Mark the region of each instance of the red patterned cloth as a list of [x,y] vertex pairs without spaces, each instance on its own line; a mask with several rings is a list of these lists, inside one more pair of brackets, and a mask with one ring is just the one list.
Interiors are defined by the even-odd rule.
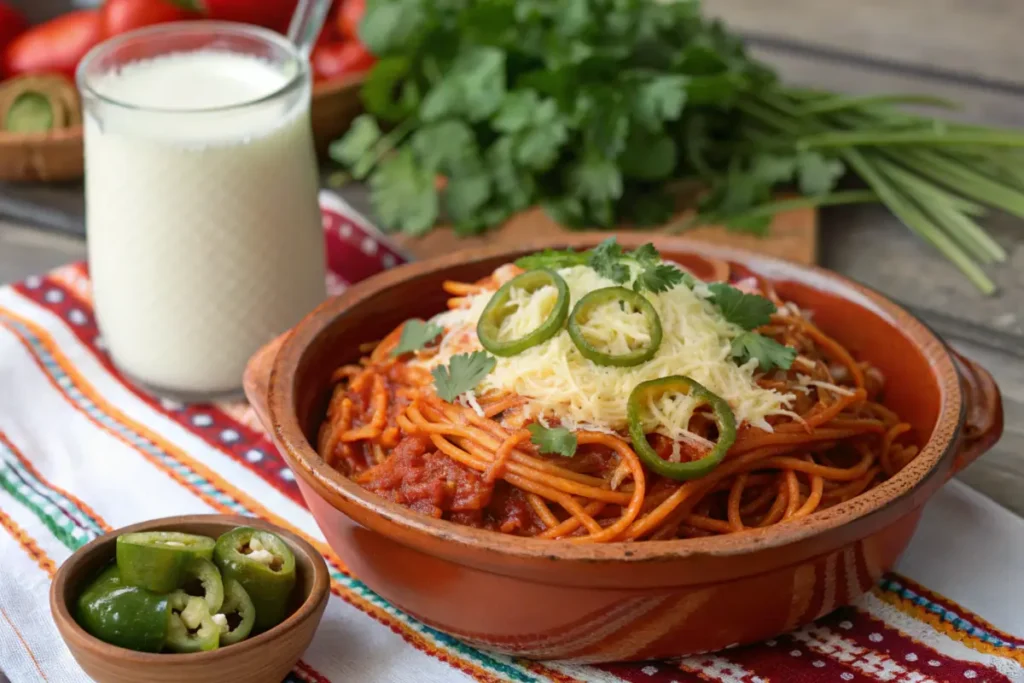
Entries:
[[[1024,632],[1024,523],[960,484],[947,486],[931,506],[901,568],[904,573],[958,598],[960,605],[900,574],[892,574],[853,607],[841,608],[811,626],[768,642],[670,662],[593,666],[525,662],[477,650],[423,625],[384,601],[348,571],[328,547],[304,505],[293,476],[245,404],[185,405],[151,398],[120,377],[108,359],[91,310],[90,282],[84,264],[73,264],[0,290],[0,549],[5,565],[0,575],[0,667],[13,682],[86,680],[59,639],[47,612],[46,593],[55,568],[78,547],[105,531],[148,518],[192,512],[234,512],[261,516],[305,535],[322,550],[332,572],[332,597],[314,642],[286,681],[394,681],[398,683],[437,683],[457,681],[696,683],[821,683],[846,682],[942,683],[953,682],[1024,683],[1024,639],[1010,632]],[[322,197],[332,292],[406,260],[403,254],[335,196]],[[996,621],[1003,630],[983,620],[968,607]]]

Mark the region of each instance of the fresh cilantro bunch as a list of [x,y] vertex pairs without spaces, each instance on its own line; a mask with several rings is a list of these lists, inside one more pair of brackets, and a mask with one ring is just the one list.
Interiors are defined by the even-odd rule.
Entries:
[[[386,228],[421,236],[444,217],[462,235],[480,233],[531,206],[541,205],[557,222],[569,227],[609,227],[663,223],[674,213],[674,190],[682,185],[700,188],[698,212],[677,229],[708,222],[734,229],[764,234],[776,212],[794,209],[859,202],[882,202],[910,229],[948,258],[985,294],[996,289],[982,267],[1007,260],[1007,252],[977,221],[989,206],[1024,218],[1024,159],[1014,151],[1024,146],[1024,132],[960,124],[904,111],[900,104],[951,106],[946,100],[911,94],[853,96],[783,86],[771,71],[748,57],[739,38],[701,14],[700,0],[368,0],[359,38],[380,58],[361,90],[366,111],[330,151],[354,178],[368,180],[377,216]],[[866,189],[836,189],[846,171],[858,176]]]
[[[555,220],[570,227],[610,227],[624,223],[650,224],[666,220],[675,208],[669,180],[708,176],[705,186],[728,188],[705,173],[707,164],[718,164],[727,150],[713,141],[741,95],[771,80],[771,74],[747,57],[740,42],[717,24],[703,19],[698,1],[656,2],[648,0],[369,0],[360,31],[361,40],[380,58],[361,92],[366,111],[330,152],[355,178],[368,179],[376,212],[387,228],[416,235],[428,232],[443,214],[461,235],[481,232],[534,205],[542,205]],[[779,164],[761,186],[745,190],[752,201],[766,198],[784,170]],[[722,197],[725,205],[737,204],[735,192]]]

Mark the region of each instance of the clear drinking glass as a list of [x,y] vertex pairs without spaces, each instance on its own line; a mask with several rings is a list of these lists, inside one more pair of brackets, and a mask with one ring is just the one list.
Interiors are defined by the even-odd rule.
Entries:
[[285,37],[248,25],[204,21],[168,24],[124,34],[95,48],[81,63],[77,75],[84,106],[87,240],[95,310],[100,330],[116,365],[131,379],[159,394],[190,400],[237,394],[246,361],[259,347],[292,326],[325,298],[325,261],[318,195],[318,176],[309,114],[311,87],[308,63]]

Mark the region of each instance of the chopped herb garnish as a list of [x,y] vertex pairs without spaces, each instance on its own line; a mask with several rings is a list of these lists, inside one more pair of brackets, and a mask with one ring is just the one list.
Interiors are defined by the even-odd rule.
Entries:
[[735,338],[732,343],[732,356],[739,364],[743,364],[752,359],[756,359],[761,370],[766,371],[776,368],[789,369],[796,357],[797,353],[795,349],[781,344],[774,340],[754,332],[748,331]]
[[452,402],[460,395],[475,388],[496,366],[496,359],[482,350],[471,353],[457,354],[451,358],[448,365],[435,367],[432,371],[436,392],[441,399],[448,402]]
[[586,264],[600,275],[618,284],[625,284],[630,279],[630,269],[623,261],[623,252],[621,247],[613,236],[601,242],[590,254]]
[[423,348],[443,332],[443,328],[435,324],[415,319],[410,319],[404,324],[399,342],[391,352],[392,357],[416,351]]
[[531,443],[537,445],[540,453],[555,454],[565,457],[574,457],[578,443],[576,435],[568,429],[560,427],[548,428],[539,423],[533,423],[527,427],[531,434]]
[[728,321],[746,330],[752,330],[769,323],[771,315],[776,311],[776,306],[769,300],[758,295],[746,293],[730,285],[723,283],[712,283],[708,287],[712,294],[711,300],[721,311],[724,318]]

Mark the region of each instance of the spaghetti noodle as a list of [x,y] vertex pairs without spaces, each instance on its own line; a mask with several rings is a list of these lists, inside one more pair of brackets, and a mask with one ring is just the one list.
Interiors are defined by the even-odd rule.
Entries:
[[[757,292],[774,303],[776,310],[757,333],[795,351],[796,357],[788,369],[778,367],[751,375],[756,388],[783,397],[779,408],[765,415],[761,424],[741,422],[723,459],[700,477],[682,481],[657,474],[644,464],[625,429],[561,420],[557,412],[535,413],[531,396],[490,389],[446,401],[437,394],[430,369],[451,339],[432,340],[417,352],[393,356],[404,326],[395,329],[356,364],[340,367],[333,375],[335,386],[319,437],[318,450],[326,462],[367,489],[426,515],[499,532],[579,543],[684,538],[730,533],[794,521],[853,498],[897,472],[917,455],[910,426],[879,402],[884,382],[880,371],[854,358],[847,349],[818,329],[797,306],[781,301],[768,281],[732,276],[740,289]],[[664,460],[697,461],[720,434],[708,411],[699,408],[690,415],[683,441],[652,429],[646,442]],[[511,264],[476,283],[446,282],[452,311],[469,307],[474,297],[488,296],[521,271]],[[527,427],[542,421],[548,429],[567,424],[576,444],[572,457],[541,451]],[[732,269],[726,262],[716,262],[714,271],[727,280]],[[474,345],[473,335],[462,333],[460,343]]]

